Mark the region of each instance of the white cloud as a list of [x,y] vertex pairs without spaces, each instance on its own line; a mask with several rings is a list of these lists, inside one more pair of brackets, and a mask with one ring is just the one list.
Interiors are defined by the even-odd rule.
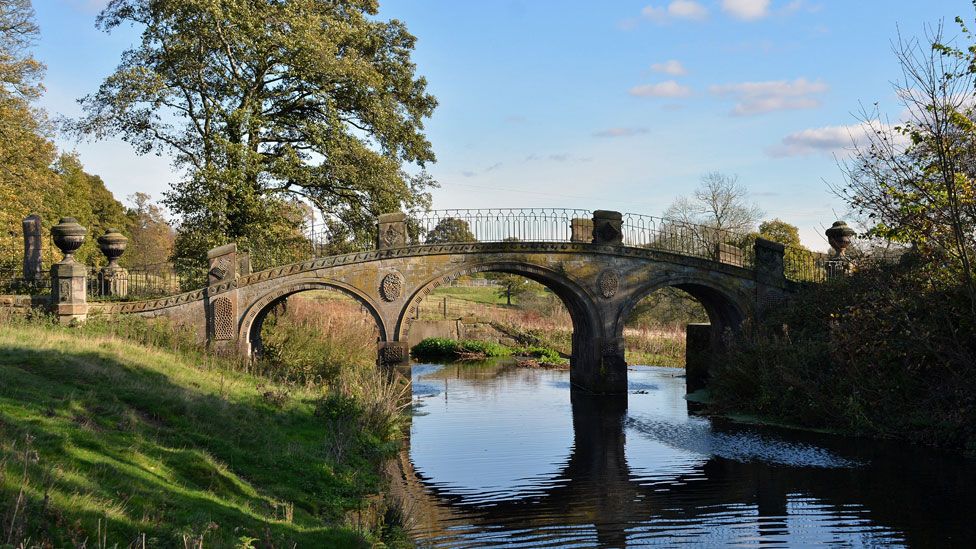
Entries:
[[680,84],[673,80],[658,83],[635,86],[629,90],[630,95],[641,97],[668,97],[673,98],[690,96],[692,92],[691,88]]
[[721,6],[722,10],[736,18],[749,21],[759,19],[770,15],[770,0],[721,0]]
[[701,4],[693,0],[673,0],[666,6],[656,7],[649,5],[643,8],[641,14],[647,18],[659,22],[663,22],[669,19],[701,20],[707,18],[708,10]]
[[620,137],[629,137],[648,133],[648,128],[642,127],[616,127],[614,128],[610,128],[593,133],[593,137],[605,137],[609,138]]
[[713,95],[730,96],[736,100],[736,104],[731,114],[738,116],[754,115],[784,110],[810,109],[819,107],[821,101],[813,96],[827,92],[828,86],[820,81],[808,81],[802,77],[792,81],[778,81],[746,82],[711,86],[709,90]]
[[866,147],[870,142],[872,135],[879,131],[890,137],[896,147],[908,145],[908,139],[900,134],[891,132],[892,127],[877,120],[852,125],[830,126],[805,129],[785,136],[778,145],[768,148],[766,152],[771,156],[776,157],[805,156],[813,154],[836,155],[842,156],[850,153],[856,147]]
[[650,65],[653,71],[667,74],[675,76],[679,76],[687,74],[687,70],[682,64],[682,63],[676,60],[669,60],[662,63],[657,63]]

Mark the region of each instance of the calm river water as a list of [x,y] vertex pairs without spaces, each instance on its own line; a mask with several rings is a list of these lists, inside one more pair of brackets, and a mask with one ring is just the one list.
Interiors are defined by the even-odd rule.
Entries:
[[651,544],[709,546],[803,546],[824,544],[845,546],[976,547],[976,462],[900,445],[729,424],[689,414],[681,370],[633,366],[629,372],[630,393],[626,401],[570,394],[569,372],[521,368],[497,363],[413,366],[414,416],[412,421],[408,465],[415,473],[406,511],[415,537],[421,547],[627,547]]

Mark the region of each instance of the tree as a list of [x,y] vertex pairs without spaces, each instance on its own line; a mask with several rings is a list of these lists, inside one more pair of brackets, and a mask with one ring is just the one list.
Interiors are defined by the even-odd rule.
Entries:
[[43,91],[42,79],[45,67],[33,57],[30,50],[39,35],[39,30],[34,20],[34,14],[30,0],[0,0],[0,205],[0,234],[4,247],[15,244],[19,234],[21,219],[29,213],[40,213],[45,205],[44,194],[57,187],[57,179],[49,168],[56,155],[55,147],[47,137],[48,129],[44,113],[32,106]]
[[744,233],[754,229],[763,213],[756,203],[749,201],[748,192],[735,175],[730,176],[717,172],[710,172],[702,176],[700,184],[691,197],[678,197],[664,213],[666,219],[678,221],[687,224],[700,225],[719,230],[737,233]]
[[428,232],[424,241],[428,244],[436,244],[466,242],[473,242],[477,240],[475,236],[470,229],[469,224],[465,221],[461,219],[451,217],[447,217],[442,219]]
[[[846,183],[836,190],[868,226],[867,236],[908,244],[927,267],[928,281],[948,287],[961,282],[969,298],[970,313],[976,319],[976,285],[973,273],[973,262],[976,252],[976,130],[973,102],[973,81],[976,76],[976,45],[962,47],[946,42],[941,25],[926,31],[925,40],[899,38],[894,50],[902,71],[902,79],[894,84],[895,94],[903,104],[906,120],[896,125],[881,122],[877,112],[861,113],[866,135],[864,142],[854,141],[854,156],[845,165]],[[958,18],[963,37],[973,44],[973,35]]]
[[163,263],[168,261],[173,251],[175,237],[173,228],[166,219],[162,208],[151,200],[151,196],[145,193],[138,192],[128,197],[131,206],[125,211],[129,221],[129,238],[128,249],[123,257],[127,265],[149,265]]
[[180,220],[177,259],[231,239],[243,244],[266,241],[285,222],[278,213],[290,198],[311,202],[339,237],[370,242],[377,213],[427,207],[432,180],[423,172],[410,176],[403,167],[412,164],[421,169],[435,157],[421,130],[437,104],[409,56],[416,40],[400,21],[376,21],[377,0],[227,0],[164,2],[149,0],[112,0],[99,16],[96,24],[107,32],[129,23],[143,27],[141,43],[124,53],[117,71],[105,79],[97,92],[81,99],[86,116],[71,126],[77,132],[99,138],[116,135],[131,143],[138,153],[170,154],[183,175],[165,196],[165,203]]

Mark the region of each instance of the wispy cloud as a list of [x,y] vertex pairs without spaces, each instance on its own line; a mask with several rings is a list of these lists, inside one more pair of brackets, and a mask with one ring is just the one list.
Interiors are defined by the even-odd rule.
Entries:
[[662,97],[673,98],[686,97],[691,95],[692,91],[690,87],[682,85],[673,80],[650,84],[640,85],[633,87],[629,90],[629,95],[640,97]]
[[653,21],[661,23],[672,19],[695,20],[702,20],[708,17],[708,10],[701,4],[693,0],[672,0],[669,4],[656,7],[653,5],[648,5],[643,8],[641,12],[642,16]]
[[870,122],[850,125],[827,126],[816,128],[805,129],[785,136],[778,145],[769,147],[766,151],[769,156],[780,158],[785,157],[806,156],[814,154],[833,155],[847,155],[856,147],[863,147],[869,144],[871,136],[877,131],[881,131],[890,136],[896,141],[896,145],[908,145],[908,140],[899,134],[890,134],[891,126],[875,120]]
[[802,77],[792,81],[783,80],[779,81],[745,82],[710,86],[709,91],[714,95],[734,97],[736,103],[731,114],[738,116],[745,116],[785,110],[812,109],[820,106],[820,100],[815,96],[828,91],[828,86],[820,81],[808,81]]
[[748,21],[764,18],[770,14],[770,0],[721,0],[721,9],[733,17],[737,19]]
[[661,63],[656,63],[651,65],[651,70],[655,72],[663,73],[674,76],[681,76],[687,74],[687,70],[679,60],[669,60]]
[[612,138],[623,137],[629,137],[648,133],[648,128],[642,127],[614,127],[592,133],[594,137]]

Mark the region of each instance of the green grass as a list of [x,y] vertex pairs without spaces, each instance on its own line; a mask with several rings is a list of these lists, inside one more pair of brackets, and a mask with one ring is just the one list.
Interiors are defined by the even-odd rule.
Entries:
[[249,538],[288,547],[364,547],[373,536],[354,527],[358,513],[368,514],[381,506],[373,495],[383,488],[378,466],[397,446],[373,424],[363,423],[368,411],[357,398],[320,388],[280,384],[235,370],[232,363],[198,354],[142,345],[112,336],[106,325],[95,322],[81,329],[66,329],[38,321],[0,323],[0,519],[0,543],[75,547],[87,539],[91,548],[99,537],[123,547],[145,536],[147,546],[236,547]]

